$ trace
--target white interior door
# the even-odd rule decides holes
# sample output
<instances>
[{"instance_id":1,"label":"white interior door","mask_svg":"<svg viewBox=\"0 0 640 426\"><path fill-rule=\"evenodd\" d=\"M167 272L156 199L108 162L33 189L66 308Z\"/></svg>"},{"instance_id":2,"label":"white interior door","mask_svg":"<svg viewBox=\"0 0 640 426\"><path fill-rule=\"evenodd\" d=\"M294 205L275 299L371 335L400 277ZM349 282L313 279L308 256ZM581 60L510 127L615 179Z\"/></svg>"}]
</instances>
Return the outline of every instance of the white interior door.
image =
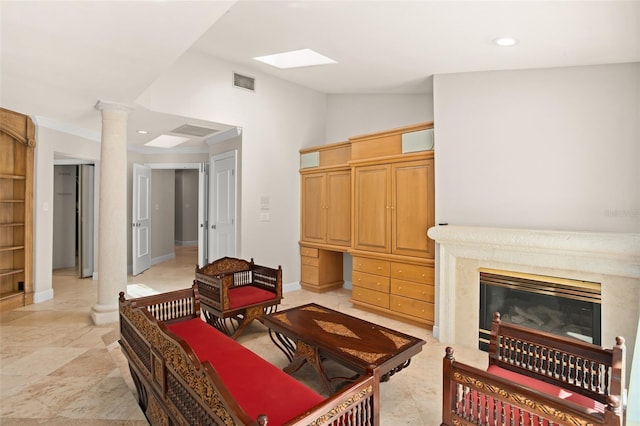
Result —
<instances>
[{"instance_id":1,"label":"white interior door","mask_svg":"<svg viewBox=\"0 0 640 426\"><path fill-rule=\"evenodd\" d=\"M208 263L208 207L209 169L209 164L205 163L201 163L199 171L198 202L198 222L199 226L198 233L198 266L201 267Z\"/></svg>"},{"instance_id":2,"label":"white interior door","mask_svg":"<svg viewBox=\"0 0 640 426\"><path fill-rule=\"evenodd\" d=\"M133 185L132 216L132 271L133 275L137 275L149 268L151 263L150 248L150 202L151 168L138 164L133 164Z\"/></svg>"},{"instance_id":3,"label":"white interior door","mask_svg":"<svg viewBox=\"0 0 640 426\"><path fill-rule=\"evenodd\" d=\"M78 199L78 257L78 269L80 278L89 277L93 275L94 269L93 259L94 255L94 164L81 164L78 169Z\"/></svg>"},{"instance_id":4,"label":"white interior door","mask_svg":"<svg viewBox=\"0 0 640 426\"><path fill-rule=\"evenodd\" d=\"M209 218L209 262L226 256L235 257L236 253L236 163L237 151L234 150L211 158L209 195L210 199Z\"/></svg>"}]
</instances>

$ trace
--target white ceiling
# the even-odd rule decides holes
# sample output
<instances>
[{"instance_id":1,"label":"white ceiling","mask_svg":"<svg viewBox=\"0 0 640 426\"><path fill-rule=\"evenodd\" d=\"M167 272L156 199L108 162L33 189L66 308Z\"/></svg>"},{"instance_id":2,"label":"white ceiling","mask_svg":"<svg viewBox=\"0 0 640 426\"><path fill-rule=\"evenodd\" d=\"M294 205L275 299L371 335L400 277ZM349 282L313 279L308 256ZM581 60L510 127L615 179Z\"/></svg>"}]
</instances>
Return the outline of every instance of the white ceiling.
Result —
<instances>
[{"instance_id":1,"label":"white ceiling","mask_svg":"<svg viewBox=\"0 0 640 426\"><path fill-rule=\"evenodd\" d=\"M479 71L571 66L640 61L640 1L634 1L390 1L96 1L23 1L1 0L0 5L0 101L3 107L41 117L50 124L76 128L95 135L100 134L100 114L93 108L98 99L135 105L136 98L165 70L190 49L245 66L329 94L352 93L431 93L433 74ZM137 106L129 121L129 145L140 145L157 135L186 123L214 126L224 132L229 126L151 112ZM337 64L281 70L253 61L252 57L309 47L335 60ZM515 47L501 48L491 44L494 38L506 35L519 39ZM134 133L142 125L151 131L146 137ZM203 144L197 139L191 145Z\"/></svg>"}]
</instances>

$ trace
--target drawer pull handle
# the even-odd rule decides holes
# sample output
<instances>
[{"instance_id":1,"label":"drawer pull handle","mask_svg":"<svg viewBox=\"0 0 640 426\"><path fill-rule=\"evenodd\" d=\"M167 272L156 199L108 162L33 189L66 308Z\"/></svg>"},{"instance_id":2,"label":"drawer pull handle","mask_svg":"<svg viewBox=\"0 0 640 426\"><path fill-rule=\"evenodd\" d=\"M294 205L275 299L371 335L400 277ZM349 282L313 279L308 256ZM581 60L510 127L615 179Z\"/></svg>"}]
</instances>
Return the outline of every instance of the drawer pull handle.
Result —
<instances>
[{"instance_id":1,"label":"drawer pull handle","mask_svg":"<svg viewBox=\"0 0 640 426\"><path fill-rule=\"evenodd\" d=\"M421 276L424 277L427 275L423 273Z\"/></svg>"},{"instance_id":2,"label":"drawer pull handle","mask_svg":"<svg viewBox=\"0 0 640 426\"><path fill-rule=\"evenodd\" d=\"M425 292L421 292L421 295L424 296L427 294Z\"/></svg>"},{"instance_id":3,"label":"drawer pull handle","mask_svg":"<svg viewBox=\"0 0 640 426\"><path fill-rule=\"evenodd\" d=\"M381 270L382 269L379 265L377 268L377 270Z\"/></svg>"},{"instance_id":4,"label":"drawer pull handle","mask_svg":"<svg viewBox=\"0 0 640 426\"><path fill-rule=\"evenodd\" d=\"M399 272L400 274L404 272L402 270L398 270L398 274Z\"/></svg>"},{"instance_id":5,"label":"drawer pull handle","mask_svg":"<svg viewBox=\"0 0 640 426\"><path fill-rule=\"evenodd\" d=\"M398 286L398 290L402 290L402 286Z\"/></svg>"}]
</instances>

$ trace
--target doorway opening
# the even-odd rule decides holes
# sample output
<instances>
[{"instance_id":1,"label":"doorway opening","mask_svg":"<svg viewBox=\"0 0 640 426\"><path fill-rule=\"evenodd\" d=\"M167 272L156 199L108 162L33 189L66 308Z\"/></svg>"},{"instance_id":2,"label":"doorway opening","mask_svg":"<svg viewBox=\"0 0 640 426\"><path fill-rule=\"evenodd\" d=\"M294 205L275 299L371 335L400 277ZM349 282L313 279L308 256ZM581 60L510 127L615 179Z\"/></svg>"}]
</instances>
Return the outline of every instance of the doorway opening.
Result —
<instances>
[{"instance_id":1,"label":"doorway opening","mask_svg":"<svg viewBox=\"0 0 640 426\"><path fill-rule=\"evenodd\" d=\"M95 168L93 164L79 164L76 160L74 164L61 164L57 161L54 167L53 249L52 269L60 272L64 270L80 278L93 277L94 269L94 204Z\"/></svg>"}]
</instances>

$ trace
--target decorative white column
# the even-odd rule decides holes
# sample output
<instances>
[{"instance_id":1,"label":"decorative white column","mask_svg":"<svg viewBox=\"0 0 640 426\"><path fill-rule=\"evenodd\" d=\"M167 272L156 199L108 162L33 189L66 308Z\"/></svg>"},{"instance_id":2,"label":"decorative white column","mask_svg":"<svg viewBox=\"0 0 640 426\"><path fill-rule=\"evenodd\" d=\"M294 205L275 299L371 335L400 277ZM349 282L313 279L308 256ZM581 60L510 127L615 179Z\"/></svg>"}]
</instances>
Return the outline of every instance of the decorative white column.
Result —
<instances>
[{"instance_id":1,"label":"decorative white column","mask_svg":"<svg viewBox=\"0 0 640 426\"><path fill-rule=\"evenodd\" d=\"M99 201L98 284L98 301L92 308L91 316L95 325L105 324L118 321L118 296L120 291L125 291L127 284L127 189L126 185L127 181L127 120L130 108L120 104L100 101L95 105L102 115L100 193Z\"/></svg>"}]
</instances>

